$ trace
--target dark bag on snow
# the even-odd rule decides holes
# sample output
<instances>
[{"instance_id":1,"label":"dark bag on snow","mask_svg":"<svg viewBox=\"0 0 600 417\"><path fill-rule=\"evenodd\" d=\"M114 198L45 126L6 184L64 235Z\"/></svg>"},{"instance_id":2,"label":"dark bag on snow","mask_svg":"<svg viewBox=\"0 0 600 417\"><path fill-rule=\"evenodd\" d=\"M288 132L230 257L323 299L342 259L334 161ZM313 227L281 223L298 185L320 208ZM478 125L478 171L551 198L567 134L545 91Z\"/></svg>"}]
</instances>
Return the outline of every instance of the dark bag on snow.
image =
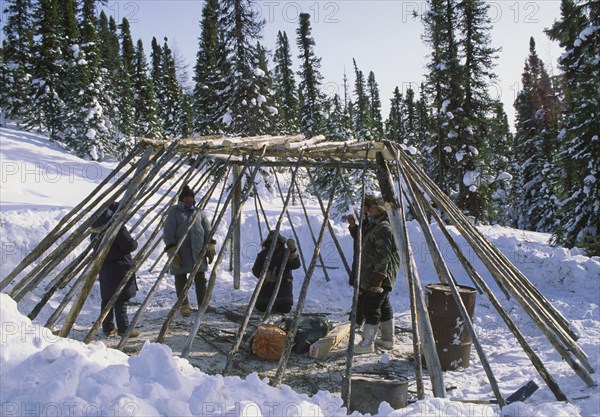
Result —
<instances>
[{"instance_id":1,"label":"dark bag on snow","mask_svg":"<svg viewBox=\"0 0 600 417\"><path fill-rule=\"evenodd\" d=\"M296 353L306 353L309 351L310 345L326 335L333 327L330 321L319 317L300 317L298 325L298 329L296 333L293 346L292 351ZM286 319L285 324L286 330L289 331L292 321L291 319Z\"/></svg>"}]
</instances>

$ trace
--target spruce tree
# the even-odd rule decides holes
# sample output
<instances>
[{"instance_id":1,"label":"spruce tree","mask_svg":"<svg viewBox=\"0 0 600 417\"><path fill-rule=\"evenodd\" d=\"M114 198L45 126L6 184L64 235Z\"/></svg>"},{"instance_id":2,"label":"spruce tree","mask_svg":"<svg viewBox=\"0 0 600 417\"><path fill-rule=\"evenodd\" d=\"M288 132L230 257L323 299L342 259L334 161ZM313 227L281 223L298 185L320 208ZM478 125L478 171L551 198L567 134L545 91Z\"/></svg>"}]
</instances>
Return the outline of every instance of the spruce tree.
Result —
<instances>
[{"instance_id":1,"label":"spruce tree","mask_svg":"<svg viewBox=\"0 0 600 417\"><path fill-rule=\"evenodd\" d=\"M322 77L320 70L320 65L321 59L314 54L315 42L311 34L310 15L302 12L299 16L299 26L297 30L297 45L299 49L300 69L298 73L299 79L299 92L300 114L301 131L308 137L314 136L322 133L324 128L324 121L322 116L323 96L321 91Z\"/></svg>"},{"instance_id":2,"label":"spruce tree","mask_svg":"<svg viewBox=\"0 0 600 417\"><path fill-rule=\"evenodd\" d=\"M373 71L370 71L367 80L367 87L369 98L369 110L370 114L371 128L373 135L376 139L381 139L383 132L383 121L381 111L381 102L378 84L377 83Z\"/></svg>"},{"instance_id":3,"label":"spruce tree","mask_svg":"<svg viewBox=\"0 0 600 417\"><path fill-rule=\"evenodd\" d=\"M64 103L58 93L60 89L61 81L60 76L62 69L63 56L60 29L59 9L57 0L39 0L34 10L35 31L34 36L37 40L33 47L33 55L35 59L33 63L31 83L30 101L32 111L25 115L25 126L30 128L37 127L42 130L48 131L51 139L59 139L63 124Z\"/></svg>"},{"instance_id":4,"label":"spruce tree","mask_svg":"<svg viewBox=\"0 0 600 417\"><path fill-rule=\"evenodd\" d=\"M153 85L148 76L148 67L142 41L139 38L135 52L135 70L132 79L132 83L134 102L134 126L135 128L134 135L144 137L155 138L160 136L162 131L162 127L158 117L158 110Z\"/></svg>"},{"instance_id":5,"label":"spruce tree","mask_svg":"<svg viewBox=\"0 0 600 417\"><path fill-rule=\"evenodd\" d=\"M275 94L275 100L279 111L278 116L278 133L283 134L293 134L299 132L298 105L298 95L292 64L290 46L286 32L279 31L277 37L277 43L274 55L274 61L273 78Z\"/></svg>"},{"instance_id":6,"label":"spruce tree","mask_svg":"<svg viewBox=\"0 0 600 417\"><path fill-rule=\"evenodd\" d=\"M511 191L512 175L508 172L510 171L513 154L512 146L514 141L503 105L501 101L495 101L495 103L489 123L490 127L487 134L488 140L489 163L486 176L489 178L489 184L491 196L490 219L491 222L505 225L510 224L514 216L514 206L513 195Z\"/></svg>"},{"instance_id":7,"label":"spruce tree","mask_svg":"<svg viewBox=\"0 0 600 417\"><path fill-rule=\"evenodd\" d=\"M459 135L456 139L456 147L458 151L456 155L459 183L458 206L467 213L480 220L487 220L489 216L488 210L490 206L491 197L490 184L485 180L489 167L489 150L485 138L489 135L490 119L495 102L490 98L488 91L489 86L496 78L494 71L497 49L491 47L491 21L488 15L489 3L482 0L463 0L457 4L459 29L462 34L459 44L462 61L462 87L464 91L464 99L461 105L462 109L460 121Z\"/></svg>"},{"instance_id":8,"label":"spruce tree","mask_svg":"<svg viewBox=\"0 0 600 417\"><path fill-rule=\"evenodd\" d=\"M101 60L99 49L98 21L95 12L96 0L83 0L81 12L80 31L80 43L77 48L77 53L80 57L78 68L77 86L69 98L69 113L68 124L64 131L65 140L78 156L88 156L95 160L102 160L105 153L120 155L123 149L120 145L117 133L117 127L111 117L115 110L115 104L113 100L111 86L108 80L107 70L101 67Z\"/></svg>"},{"instance_id":9,"label":"spruce tree","mask_svg":"<svg viewBox=\"0 0 600 417\"><path fill-rule=\"evenodd\" d=\"M405 134L405 111L404 107L405 105L403 97L398 87L395 87L392 98L390 100L390 110L388 118L386 122L386 132L385 130L386 139L394 141L398 143L403 143L406 137Z\"/></svg>"},{"instance_id":10,"label":"spruce tree","mask_svg":"<svg viewBox=\"0 0 600 417\"><path fill-rule=\"evenodd\" d=\"M225 89L221 95L221 109L219 113L225 125L226 132L235 135L256 135L269 129L264 123L256 123L252 120L257 117L263 121L268 120L275 112L269 91L265 91L261 86L261 80L264 72L257 67L259 57L256 43L261 37L261 32L265 22L259 16L249 0L222 0L219 5L219 26L223 33L223 43L226 53L228 69L223 78Z\"/></svg>"},{"instance_id":11,"label":"spruce tree","mask_svg":"<svg viewBox=\"0 0 600 417\"><path fill-rule=\"evenodd\" d=\"M0 108L4 110L6 117L20 120L24 118L31 112L29 103L31 82L34 58L32 54L34 25L31 15L33 9L31 0L13 0L8 2L4 11L7 18L3 28L5 36L2 43L2 57L3 63L0 69L0 75L2 82L2 87L0 91Z\"/></svg>"},{"instance_id":12,"label":"spruce tree","mask_svg":"<svg viewBox=\"0 0 600 417\"><path fill-rule=\"evenodd\" d=\"M456 0L429 0L429 10L424 17L425 30L424 41L431 49L430 60L427 66L428 70L425 87L429 102L433 108L433 114L430 120L430 144L424 149L427 153L423 156L429 160L427 167L428 173L447 194L455 198L462 178L458 178L456 163L456 155L460 150L456 142L462 124L461 120L463 113L461 106L463 99L463 94L461 89L462 71L459 64L458 47L454 31L457 21Z\"/></svg>"},{"instance_id":13,"label":"spruce tree","mask_svg":"<svg viewBox=\"0 0 600 417\"><path fill-rule=\"evenodd\" d=\"M157 95L159 106L159 119L161 120L163 128L163 135L173 138L176 137L181 137L181 98L182 92L177 80L176 70L172 52L168 45L168 39L165 37L160 56L161 64L162 88L157 91Z\"/></svg>"},{"instance_id":14,"label":"spruce tree","mask_svg":"<svg viewBox=\"0 0 600 417\"><path fill-rule=\"evenodd\" d=\"M353 116L354 116L353 123L355 134L361 140L371 140L372 132L371 130L372 124L369 99L366 83L363 72L358 67L354 58L353 63L355 74L355 83L354 94L356 99L354 103Z\"/></svg>"},{"instance_id":15,"label":"spruce tree","mask_svg":"<svg viewBox=\"0 0 600 417\"><path fill-rule=\"evenodd\" d=\"M219 116L219 105L221 86L220 82L224 75L219 67L220 57L220 50L217 9L217 1L206 1L202 12L201 33L194 71L194 87L192 103L193 113L194 131L201 135L216 134L222 129L218 120Z\"/></svg>"},{"instance_id":16,"label":"spruce tree","mask_svg":"<svg viewBox=\"0 0 600 417\"><path fill-rule=\"evenodd\" d=\"M553 229L555 241L570 247L576 245L584 247L589 255L600 255L600 239L599 234L600 212L600 70L598 65L600 54L600 6L597 2L575 3L571 0L563 0L561 4L561 17L548 32L551 38L558 41L565 50L559 61L562 72L563 87L565 100L564 107L565 116L562 121L559 135L560 157L564 173L563 178L564 196L560 204L559 224Z\"/></svg>"},{"instance_id":17,"label":"spruce tree","mask_svg":"<svg viewBox=\"0 0 600 417\"><path fill-rule=\"evenodd\" d=\"M557 187L559 175L555 159L557 127L559 112L557 96L544 65L537 55L534 38L530 38L530 50L522 77L523 88L518 95L515 104L517 122L515 140L515 178L514 190L517 194L516 221L519 228L540 231L550 231L555 225L559 199Z\"/></svg>"}]
</instances>

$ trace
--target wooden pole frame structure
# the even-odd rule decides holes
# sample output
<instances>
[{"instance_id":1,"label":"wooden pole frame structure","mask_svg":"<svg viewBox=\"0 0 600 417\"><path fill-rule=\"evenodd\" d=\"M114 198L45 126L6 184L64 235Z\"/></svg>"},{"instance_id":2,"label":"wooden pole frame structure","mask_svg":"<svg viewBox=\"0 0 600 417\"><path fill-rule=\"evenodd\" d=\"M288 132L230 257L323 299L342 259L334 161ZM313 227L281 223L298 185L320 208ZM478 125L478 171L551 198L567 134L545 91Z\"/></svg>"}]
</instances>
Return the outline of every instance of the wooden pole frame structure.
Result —
<instances>
[{"instance_id":1,"label":"wooden pole frame structure","mask_svg":"<svg viewBox=\"0 0 600 417\"><path fill-rule=\"evenodd\" d=\"M229 242L232 246L230 260L234 276L235 288L239 288L241 244L240 222L244 201L254 192L256 214L260 229L259 205L269 230L268 219L253 180L261 167L294 167L285 199L276 173L275 178L283 207L274 230L278 233L286 215L301 251L299 237L287 208L296 188L315 249L308 268L302 261L305 275L285 348L272 385L279 386L283 381L294 337L312 276L319 260L327 280L328 275L320 250L327 228L348 275L351 270L330 221L331 208L335 192L334 186L326 208L318 192L316 197L324 219L317 238L312 229L296 175L302 167L313 186L314 180L310 168L336 168L335 182L341 180L347 198L348 188L340 174L342 169L363 169L361 203L364 199L366 173L375 171L393 232L410 298L418 398L425 398L421 354L425 357L434 397L446 397L444 378L436 351L422 286L407 231L406 209L410 208L423 231L440 280L448 284L473 340L498 404L502 407L505 403L488 361L456 288L456 283L429 227L430 218L436 222L469 277L480 293L489 299L557 400L567 400L566 396L505 309L490 287L465 256L440 217L438 210L453 224L488 270L498 289L507 299L516 301L574 372L589 386L596 385L590 374L596 371L577 342L578 335L569 322L533 284L496 248L477 229L398 144L389 141L373 142L328 142L321 136L306 139L301 135L264 136L253 137L227 137L217 136L188 138L170 142L143 138L118 165L92 192L89 197L70 211L51 231L0 283L0 290L8 290L18 303L40 285L45 285L45 291L28 316L34 319L49 301L60 294L64 297L46 323L47 328L54 326L65 309L69 307L65 322L59 330L60 337L69 334L90 292L103 261L120 227L148 205L151 195L163 190L170 177L184 171L152 206L136 219L132 231L146 223L137 234L138 239L147 239L135 256L129 276L138 270L161 241L159 234L168 207L156 208L177 186L196 178L195 187L209 187L198 207L205 208L225 173L233 170L233 181L228 193L225 178L212 222L211 240L231 203L231 227L221 245L210 275L205 299L199 307L182 356L189 356L194 337L198 334ZM266 274L262 270L223 372L229 374ZM116 213L95 241L82 246L91 225L117 197L121 201ZM117 348L122 349L156 291L173 258L171 253ZM162 342L172 320L190 286L207 249L206 243L182 294L169 312L157 339ZM85 338L86 343L91 341L107 311L102 312ZM350 380L353 342L348 350L345 385ZM343 404L349 405L350 385L342 387ZM78 248L84 249L72 259L66 258ZM267 265L274 250L274 240L269 250ZM350 319L355 320L355 306Z\"/></svg>"}]
</instances>

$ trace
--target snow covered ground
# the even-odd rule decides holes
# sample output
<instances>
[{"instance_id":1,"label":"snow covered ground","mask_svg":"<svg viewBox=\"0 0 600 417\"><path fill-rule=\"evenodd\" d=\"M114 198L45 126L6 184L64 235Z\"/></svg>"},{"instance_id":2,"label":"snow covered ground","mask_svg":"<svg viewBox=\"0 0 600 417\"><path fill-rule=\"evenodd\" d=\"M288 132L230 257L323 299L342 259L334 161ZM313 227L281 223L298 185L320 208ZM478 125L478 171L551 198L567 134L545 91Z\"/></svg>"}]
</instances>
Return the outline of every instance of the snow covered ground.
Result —
<instances>
[{"instance_id":1,"label":"snow covered ground","mask_svg":"<svg viewBox=\"0 0 600 417\"><path fill-rule=\"evenodd\" d=\"M76 416L186 416L190 415L231 416L319 416L346 415L339 394L321 391L311 396L294 392L288 385L276 390L255 373L244 378L205 374L174 354L168 346L147 341L139 353L130 357L124 353L107 347L101 337L87 345L71 339L61 339L42 326L62 299L66 289L55 295L33 323L26 317L43 293L44 283L17 304L6 294L0 294L0 399L2 416L40 415ZM416 416L600 416L600 388L588 387L560 357L516 302L503 300L503 304L568 397L569 403L558 403L487 299L478 295L474 321L478 335L505 396L509 395L531 379L541 387L528 401L507 406L502 411L495 405L458 402L451 399L492 399L493 395L480 362L473 351L469 369L444 374L449 399L426 399L394 412L385 402L380 406L379 415ZM0 279L4 278L67 213L86 196L116 165L115 161L97 163L76 158L41 135L9 129L0 129L0 204L1 258ZM479 228L493 244L500 248L569 321L581 337L578 342L596 370L600 368L600 259L585 257L580 250L549 247L547 235L494 226ZM344 315L350 308L351 292L345 271L331 241L328 237L322 251L332 280L326 281L321 270L317 269L308 294L306 312L329 311ZM254 205L249 202L244 208L242 232L242 284L240 290L233 291L232 276L226 269L220 272L211 304L218 307L249 300L256 281L250 271L260 240ZM424 284L436 282L437 278L419 227L411 222L409 230L420 276ZM148 316L163 317L174 301L173 279L166 278L149 307ZM409 304L405 283L400 280L391 297L398 322L409 327ZM96 284L73 330L88 328L98 315L100 306L99 289ZM301 207L293 206L290 211L304 249L312 248L311 239ZM136 300L141 303L156 278L162 261L153 272L148 272L149 265L143 267L138 277L139 290ZM281 207L280 196L262 191L271 225L275 223ZM441 244L452 271L461 284L470 285L450 248ZM351 256L351 239L343 222L336 219L334 227L347 257ZM313 228L317 233L321 217L317 204L311 201L308 214ZM475 255L467 250L467 255L488 282L493 281ZM222 242L227 230L225 221L217 231L217 241ZM295 294L299 294L302 272L295 273ZM163 250L159 246L147 262L152 264ZM207 212L213 214L217 199L209 203ZM290 227L284 222L283 233L291 236ZM597 372L591 375L596 384L599 380ZM440 230L433 233L442 240Z\"/></svg>"}]
</instances>

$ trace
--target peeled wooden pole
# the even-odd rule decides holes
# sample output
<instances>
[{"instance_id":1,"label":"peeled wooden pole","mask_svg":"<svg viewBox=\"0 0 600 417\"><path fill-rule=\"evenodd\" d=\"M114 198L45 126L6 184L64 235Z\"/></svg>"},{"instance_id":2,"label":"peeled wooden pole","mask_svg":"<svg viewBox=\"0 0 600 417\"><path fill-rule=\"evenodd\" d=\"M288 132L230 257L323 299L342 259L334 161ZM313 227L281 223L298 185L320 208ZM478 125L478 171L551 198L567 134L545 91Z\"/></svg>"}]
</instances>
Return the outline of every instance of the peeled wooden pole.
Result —
<instances>
[{"instance_id":1,"label":"peeled wooden pole","mask_svg":"<svg viewBox=\"0 0 600 417\"><path fill-rule=\"evenodd\" d=\"M241 246L241 234L239 222L233 222L229 227L233 227L233 233L231 237L230 269L233 273L233 279L234 289L239 289L241 284L241 273L240 269L241 262L240 258ZM232 191L233 196L231 210L232 208L232 220L235 212L236 213L241 210L242 204L242 198L241 181L237 181L237 179L240 175L240 170L239 166L235 166L233 171L235 186Z\"/></svg>"},{"instance_id":2,"label":"peeled wooden pole","mask_svg":"<svg viewBox=\"0 0 600 417\"><path fill-rule=\"evenodd\" d=\"M0 282L0 291L4 290L4 288L12 282L15 277L40 256L58 240L64 234L71 231L73 225L77 223L82 216L80 212L84 206L88 203L89 199L98 193L118 172L138 154L142 148L138 143L128 155L89 195L89 196L76 206L66 215L65 215L40 243ZM83 210L83 215L96 205L100 200L96 199L86 210ZM78 218L71 220L75 215Z\"/></svg>"},{"instance_id":3,"label":"peeled wooden pole","mask_svg":"<svg viewBox=\"0 0 600 417\"><path fill-rule=\"evenodd\" d=\"M261 222L258 210L258 201L256 187L254 184L254 190L255 190L253 194L255 211L256 215L258 229L260 242L262 242L263 241L262 230ZM268 222L266 225L268 230Z\"/></svg>"},{"instance_id":4,"label":"peeled wooden pole","mask_svg":"<svg viewBox=\"0 0 600 417\"><path fill-rule=\"evenodd\" d=\"M452 214L453 222L459 230L470 233L474 237L473 241L478 243L474 246L475 251L485 247L489 256L493 257L493 262L497 264L505 272L499 279L513 284L512 288L521 293L525 288L529 291L522 293L535 304L537 309L542 309L546 312L542 315L550 315L562 331L567 333L571 339L577 340L577 336L572 330L569 323L562 315L505 256L493 245L472 225L468 221L462 212L455 207L449 198L435 185L431 179L427 177L417 165L400 150L396 153L407 168L414 172L421 180L422 186L427 186L431 198L435 198L438 202L446 207L449 215Z\"/></svg>"},{"instance_id":5,"label":"peeled wooden pole","mask_svg":"<svg viewBox=\"0 0 600 417\"><path fill-rule=\"evenodd\" d=\"M122 292L127 285L132 277L139 269L152 252L151 247L152 243L156 238L159 242L161 240L161 236L157 237L161 230L160 228L165 220L164 216L150 237L138 251L132 261L132 265L123 278L116 287L112 296L109 300L107 304L102 310L96 321L94 322L83 341L85 343L90 343L96 334L105 319L113 308Z\"/></svg>"},{"instance_id":6,"label":"peeled wooden pole","mask_svg":"<svg viewBox=\"0 0 600 417\"><path fill-rule=\"evenodd\" d=\"M422 353L421 346L422 342L420 329L424 326L419 320L417 301L417 288L415 284L416 279L412 278L415 274L416 266L412 260L406 263L407 270L405 274L409 294L413 343L413 358L422 358ZM425 398L423 378L423 368L422 359L414 360L414 362L417 390L417 398L420 400ZM401 220L406 224L405 197L400 186L399 189L400 191L398 196L399 200L398 208ZM404 233L405 239L408 243L408 232L405 228Z\"/></svg>"},{"instance_id":7,"label":"peeled wooden pole","mask_svg":"<svg viewBox=\"0 0 600 417\"><path fill-rule=\"evenodd\" d=\"M292 220L289 210L286 210L286 215L296 242L297 242L297 246L298 252L300 256L302 268L306 274L305 260L304 256L301 243L295 227ZM276 172L273 168L272 171L273 175L276 181L276 185L281 199L282 203L284 202L283 192L279 182L279 180ZM323 264L323 270L325 274L326 280L329 281L329 278L325 269L324 262ZM294 183L290 183L289 190L290 188L293 196ZM308 226L312 235L312 229L309 222Z\"/></svg>"},{"instance_id":8,"label":"peeled wooden pole","mask_svg":"<svg viewBox=\"0 0 600 417\"><path fill-rule=\"evenodd\" d=\"M449 286L451 292L462 319L469 333L487 377L493 392L500 407L504 407L506 403L500 391L499 387L488 360L476 334L472 321L461 297L455 279L451 274L433 236L432 232L426 219L424 209L416 197L412 186L402 168L397 160L398 177L399 181L404 177L406 188L414 204L409 203L425 237L434 264L441 281ZM401 191L403 187L399 187Z\"/></svg>"},{"instance_id":9,"label":"peeled wooden pole","mask_svg":"<svg viewBox=\"0 0 600 417\"><path fill-rule=\"evenodd\" d=\"M190 157L180 157L178 163L173 164L166 172L162 174L155 185L152 191L147 192L142 200L138 205L138 209L143 207L147 202L173 175L176 172L186 163L192 158ZM147 215L148 214L154 212L154 210L166 196L168 192L161 195L160 199L152 205L150 209L146 210L146 215L142 216L131 226L130 231L132 234L142 222ZM169 192L170 190L173 188L169 188Z\"/></svg>"},{"instance_id":10,"label":"peeled wooden pole","mask_svg":"<svg viewBox=\"0 0 600 417\"><path fill-rule=\"evenodd\" d=\"M29 284L28 290L34 286L30 282L35 279L36 285L50 273L64 258L68 254L72 252L86 237L85 233L88 233L88 229L93 223L109 205L109 200L101 204L99 209L75 228L75 230L70 230L70 235L63 240L51 253L46 256L37 264L19 281L12 288L10 293L12 297L19 292L25 285ZM116 190L113 188L106 190L88 207L79 212L64 228L73 227L94 207L108 195L112 193L111 199L121 194L127 188L126 183ZM128 171L115 182L114 187L122 182L133 170L133 166ZM41 249L39 244L33 252ZM61 234L56 239L63 235Z\"/></svg>"},{"instance_id":11,"label":"peeled wooden pole","mask_svg":"<svg viewBox=\"0 0 600 417\"><path fill-rule=\"evenodd\" d=\"M157 337L157 342L162 343L167 332L177 312L183 303L192 284L194 283L195 277L204 261L210 242L213 238L216 232L216 228L212 228L207 237L202 249L198 255L192 270L189 274L186 282L176 302L169 312ZM208 201L214 192L221 179L220 175L213 182L209 190L204 197L204 201ZM195 222L196 216L190 220L190 226L186 234L187 234ZM223 210L215 224L219 224L224 214ZM230 194L224 206L224 209L231 199L231 194ZM176 253L182 244L178 244L175 248L174 252ZM226 170L221 170L221 175L225 174ZM238 178L241 182L242 175ZM170 265L169 261L165 266ZM172 260L171 256L168 260Z\"/></svg>"},{"instance_id":12,"label":"peeled wooden pole","mask_svg":"<svg viewBox=\"0 0 600 417\"><path fill-rule=\"evenodd\" d=\"M266 309L262 316L263 324L267 320L270 315L273 306L276 300L283 278L285 270L285 266L287 263L289 258L290 252L289 248L286 247L283 254L281 262L282 267L280 268L272 294Z\"/></svg>"},{"instance_id":13,"label":"peeled wooden pole","mask_svg":"<svg viewBox=\"0 0 600 417\"><path fill-rule=\"evenodd\" d=\"M87 266L82 274L85 278L81 290L80 295L71 308L62 327L59 332L59 336L64 337L68 336L91 290L102 265L111 246L120 228L124 225L127 212L133 205L133 198L138 187L146 177L150 158L151 149L148 149L139 162L135 173L129 184L129 186L123 199L120 203L115 216L111 222L103 236L99 246L96 252L97 256L91 264Z\"/></svg>"},{"instance_id":14,"label":"peeled wooden pole","mask_svg":"<svg viewBox=\"0 0 600 417\"><path fill-rule=\"evenodd\" d=\"M291 326L288 330L286 337L285 349L280 358L277 370L272 382L273 387L280 387L286 370L291 351L298 328L300 316L303 310L311 279L314 272L324 237L326 227L329 222L329 215L332 207L339 175L339 170L338 168L333 184L332 190L327 207L324 213L324 219L315 247L312 259L306 275L303 281L295 311L292 319Z\"/></svg>"},{"instance_id":15,"label":"peeled wooden pole","mask_svg":"<svg viewBox=\"0 0 600 417\"><path fill-rule=\"evenodd\" d=\"M81 269L89 262L93 255L92 252L93 247L91 243L81 254L58 274L56 275L58 279L53 281L52 285L45 289L45 293L27 316L30 320L34 320L47 303L58 289L66 286Z\"/></svg>"},{"instance_id":16,"label":"peeled wooden pole","mask_svg":"<svg viewBox=\"0 0 600 417\"><path fill-rule=\"evenodd\" d=\"M263 268L260 274L254 291L252 295L243 320L237 332L234 344L228 354L227 362L224 369L223 373L228 374L230 373L238 350L257 300L260 291L264 283L272 257L276 247L278 235L282 224L285 211L289 203L291 195L291 190L289 190L284 204L274 230L274 238L271 240L268 252L264 262ZM292 182L295 177L299 166L297 162L292 174ZM302 156L302 152L297 160L301 162Z\"/></svg>"},{"instance_id":17,"label":"peeled wooden pole","mask_svg":"<svg viewBox=\"0 0 600 417\"><path fill-rule=\"evenodd\" d=\"M443 221L436 212L429 205L428 210L439 226L465 270L473 281L481 288L509 329L513 334L546 384L554 395L557 401L568 401L567 397L563 392L553 377L546 368L542 361L528 343L509 315L502 306L488 285L471 264L462 252L460 248L447 229ZM425 200L421 194L417 193L414 195L421 200L421 204L425 206Z\"/></svg>"},{"instance_id":18,"label":"peeled wooden pole","mask_svg":"<svg viewBox=\"0 0 600 417\"><path fill-rule=\"evenodd\" d=\"M346 259L340 244L329 220L327 220L327 226L333 241L337 249L344 266L349 276L351 273L351 269ZM323 213L325 212L325 208L323 204L322 200L318 192L315 192L320 207ZM307 168L307 173L310 180L311 184L315 190L317 189L312 175Z\"/></svg>"},{"instance_id":19,"label":"peeled wooden pole","mask_svg":"<svg viewBox=\"0 0 600 417\"><path fill-rule=\"evenodd\" d=\"M352 255L356 260L355 268L356 276L353 277L354 281L353 289L352 306L350 317L350 333L348 343L348 347L346 356L345 377L342 381L341 396L344 405L348 410L351 405L351 385L352 363L353 359L356 330L356 314L358 309L360 272L362 265L362 249L364 216L362 212L364 208L364 204L366 192L366 177L368 157L368 147L365 154L361 185L361 196L360 203L361 211L360 216L356 213L358 220L358 228L356 238L356 244L352 245L357 252ZM343 175L338 176L343 180Z\"/></svg>"},{"instance_id":20,"label":"peeled wooden pole","mask_svg":"<svg viewBox=\"0 0 600 417\"><path fill-rule=\"evenodd\" d=\"M568 340L568 336L564 335L553 321L546 318L549 316L540 316L538 310L534 310L518 289L512 286L513 280L506 279L508 271L501 272L499 266L489 259L489 252L500 252L490 244L493 249L483 250L476 239L471 235L477 235L468 221L461 222L461 215L446 201L443 194L434 186L427 184L428 179L416 169L412 169L409 174L422 179L421 184L428 189L428 193L439 208L445 208L445 212L453 221L459 230L471 245L490 272L503 282L550 342L582 380L589 386L595 386L595 383L584 368L571 357L571 352L583 361L584 366L592 367L586 360L579 347L576 343ZM409 170L413 167L405 165Z\"/></svg>"},{"instance_id":21,"label":"peeled wooden pole","mask_svg":"<svg viewBox=\"0 0 600 417\"><path fill-rule=\"evenodd\" d=\"M426 307L426 303L416 266L411 249L404 214L401 210L393 187L392 177L382 155L378 152L377 157L379 168L377 173L381 191L386 205L386 209L394 236L405 278L408 283L408 289L413 284L416 292L417 320L421 326L420 332L423 336L424 354L430 376L434 396L445 398L446 394L442 372L431 325Z\"/></svg>"},{"instance_id":22,"label":"peeled wooden pole","mask_svg":"<svg viewBox=\"0 0 600 417\"><path fill-rule=\"evenodd\" d=\"M196 209L184 233L178 241L170 254L169 254L166 262L146 297L136 312L130 323L129 327L121 338L117 346L117 349L122 350L125 344L130 337L131 333L137 324L152 299L157 291L159 286L170 267L173 259L179 250L194 224L196 217L200 212ZM221 178L219 177L214 182L209 193L215 190L214 189L215 184L219 182ZM210 232L210 239L214 234L215 228ZM222 211L222 215L223 215L227 207L226 205ZM207 245L205 245L206 250Z\"/></svg>"}]
</instances>

